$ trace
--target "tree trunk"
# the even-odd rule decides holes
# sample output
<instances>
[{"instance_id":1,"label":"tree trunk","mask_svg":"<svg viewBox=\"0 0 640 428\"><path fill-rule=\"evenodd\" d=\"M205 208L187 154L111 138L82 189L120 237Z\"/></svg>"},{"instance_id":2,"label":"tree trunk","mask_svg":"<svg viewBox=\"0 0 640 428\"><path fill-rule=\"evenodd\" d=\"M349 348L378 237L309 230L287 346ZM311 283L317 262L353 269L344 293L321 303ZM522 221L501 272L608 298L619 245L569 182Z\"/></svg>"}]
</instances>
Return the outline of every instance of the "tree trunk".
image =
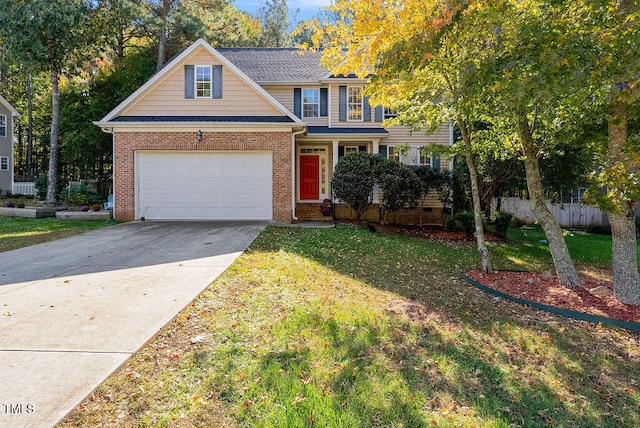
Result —
<instances>
[{"instance_id":1,"label":"tree trunk","mask_svg":"<svg viewBox=\"0 0 640 428\"><path fill-rule=\"evenodd\" d=\"M161 26L158 43L157 70L161 70L160 69L164 63L166 53L167 35L167 31L169 16L173 0L163 0L162 4L162 8L160 14L161 22Z\"/></svg>"},{"instance_id":2,"label":"tree trunk","mask_svg":"<svg viewBox=\"0 0 640 428\"><path fill-rule=\"evenodd\" d=\"M28 112L27 135L27 156L26 165L27 171L26 173L29 179L33 179L34 174L32 157L33 147L33 113L32 96L31 75L29 71L27 74L27 85L26 89L27 93L27 106Z\"/></svg>"},{"instance_id":3,"label":"tree trunk","mask_svg":"<svg viewBox=\"0 0 640 428\"><path fill-rule=\"evenodd\" d=\"M163 25L163 27L160 31L158 45L158 49L157 66L156 71L160 70L164 62L166 43L166 30Z\"/></svg>"},{"instance_id":4,"label":"tree trunk","mask_svg":"<svg viewBox=\"0 0 640 428\"><path fill-rule=\"evenodd\" d=\"M533 214L540 223L542 228L545 233L560 284L568 287L581 286L581 282L567 248L562 229L545 203L542 182L534 139L527 119L523 114L519 114L518 121L518 129L523 149L527 185L531 201Z\"/></svg>"},{"instance_id":5,"label":"tree trunk","mask_svg":"<svg viewBox=\"0 0 640 428\"><path fill-rule=\"evenodd\" d=\"M619 301L629 304L640 304L640 276L638 272L636 231L635 222L636 201L622 201L619 207L620 213L609 213L609 218L612 234L612 271L614 294ZM608 157L609 167L623 162L621 151L626 144L628 139L628 131L626 105L621 102L616 102L616 97L613 93L608 120ZM617 91L617 85L613 85L613 91Z\"/></svg>"},{"instance_id":6,"label":"tree trunk","mask_svg":"<svg viewBox=\"0 0 640 428\"><path fill-rule=\"evenodd\" d=\"M471 187L472 198L474 218L476 234L477 248L481 258L482 270L487 273L492 273L493 270L491 257L486 245L484 233L480 200L480 195L477 177L477 173L474 162L472 152L472 148L470 130L470 125L465 121L459 121L461 131L464 142L466 159L466 163L469 171Z\"/></svg>"},{"instance_id":7,"label":"tree trunk","mask_svg":"<svg viewBox=\"0 0 640 428\"><path fill-rule=\"evenodd\" d=\"M23 135L24 131L22 124L17 127L17 163L16 167L17 171L13 171L20 177L24 177L25 173L24 164L24 139Z\"/></svg>"},{"instance_id":8,"label":"tree trunk","mask_svg":"<svg viewBox=\"0 0 640 428\"><path fill-rule=\"evenodd\" d=\"M47 190L46 203L51 204L56 203L56 191L58 175L58 146L59 124L59 114L60 110L59 101L59 80L58 71L53 67L51 71L52 99L52 117L50 137L50 152L48 176L48 185Z\"/></svg>"}]
</instances>

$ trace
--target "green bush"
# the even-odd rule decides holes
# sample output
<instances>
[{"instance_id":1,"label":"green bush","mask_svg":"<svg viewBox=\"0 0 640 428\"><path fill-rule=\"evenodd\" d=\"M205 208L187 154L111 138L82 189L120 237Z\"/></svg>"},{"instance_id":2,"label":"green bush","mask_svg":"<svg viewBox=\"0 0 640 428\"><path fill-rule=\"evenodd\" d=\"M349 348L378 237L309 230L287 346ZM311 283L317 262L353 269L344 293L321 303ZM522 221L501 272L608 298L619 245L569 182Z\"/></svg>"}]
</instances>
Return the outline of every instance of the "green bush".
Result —
<instances>
[{"instance_id":1,"label":"green bush","mask_svg":"<svg viewBox=\"0 0 640 428\"><path fill-rule=\"evenodd\" d=\"M503 212L497 211L492 213L489 220L489 224L493 227L493 231L495 235L502 238L506 238L508 229L514 214Z\"/></svg>"},{"instance_id":2,"label":"green bush","mask_svg":"<svg viewBox=\"0 0 640 428\"><path fill-rule=\"evenodd\" d=\"M588 228L587 227L587 232L594 234L603 235L611 235L611 227L609 226L592 226ZM636 221L636 230L638 230L638 224Z\"/></svg>"},{"instance_id":3,"label":"green bush","mask_svg":"<svg viewBox=\"0 0 640 428\"><path fill-rule=\"evenodd\" d=\"M89 206L102 203L105 199L96 194L88 191L86 185L82 184L79 189L64 194L62 198L63 202L71 206L80 206L84 205Z\"/></svg>"},{"instance_id":4,"label":"green bush","mask_svg":"<svg viewBox=\"0 0 640 428\"><path fill-rule=\"evenodd\" d=\"M378 182L383 193L381 203L384 213L391 212L396 212L397 210L406 206L415 206L420 198L422 188L420 179L413 169L398 162L394 161L387 161L379 164ZM380 219L384 221L384 216Z\"/></svg>"},{"instance_id":5,"label":"green bush","mask_svg":"<svg viewBox=\"0 0 640 428\"><path fill-rule=\"evenodd\" d=\"M461 212L447 216L445 219L444 226L446 230L453 231L462 231L469 237L473 236L475 229L475 223L474 216L473 212Z\"/></svg>"},{"instance_id":6,"label":"green bush","mask_svg":"<svg viewBox=\"0 0 640 428\"><path fill-rule=\"evenodd\" d=\"M359 221L361 217L370 205L373 197L373 190L377 180L377 165L386 160L380 156L364 152L357 152L355 153L341 157L336 166L332 181L332 186L335 196L352 207L356 214L356 220Z\"/></svg>"},{"instance_id":7,"label":"green bush","mask_svg":"<svg viewBox=\"0 0 640 428\"><path fill-rule=\"evenodd\" d=\"M43 200L46 198L47 194L48 180L48 176L46 175L41 175L41 176L35 178L35 186L38 198L38 199Z\"/></svg>"}]
</instances>

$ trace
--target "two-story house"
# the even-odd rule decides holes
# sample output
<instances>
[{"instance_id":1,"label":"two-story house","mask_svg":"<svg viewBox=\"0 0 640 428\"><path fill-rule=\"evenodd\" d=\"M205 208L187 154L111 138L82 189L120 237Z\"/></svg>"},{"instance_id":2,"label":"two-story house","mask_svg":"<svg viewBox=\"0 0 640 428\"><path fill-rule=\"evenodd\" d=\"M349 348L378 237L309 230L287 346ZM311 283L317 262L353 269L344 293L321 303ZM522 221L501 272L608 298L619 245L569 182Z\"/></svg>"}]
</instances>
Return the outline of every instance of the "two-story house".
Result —
<instances>
[{"instance_id":1,"label":"two-story house","mask_svg":"<svg viewBox=\"0 0 640 428\"><path fill-rule=\"evenodd\" d=\"M13 119L20 116L19 114L4 97L0 96L0 195L4 195L8 192L12 192L13 182L14 163L13 158L14 148Z\"/></svg>"},{"instance_id":2,"label":"two-story house","mask_svg":"<svg viewBox=\"0 0 640 428\"><path fill-rule=\"evenodd\" d=\"M321 53L301 52L295 49L239 48L215 49L201 38L169 62L145 84L96 124L114 136L114 216L117 220L152 219L255 219L285 222L313 219L319 215L319 202L331 196L331 177L339 158L356 151L367 151L414 164L427 164L440 168L438 160L418 150L429 143L452 144L452 130L447 126L429 137L419 133L412 134L404 127L383 128L384 109L370 105L363 92L366 81L350 76L332 76L320 63ZM433 197L432 222L439 219L442 205Z\"/></svg>"}]
</instances>

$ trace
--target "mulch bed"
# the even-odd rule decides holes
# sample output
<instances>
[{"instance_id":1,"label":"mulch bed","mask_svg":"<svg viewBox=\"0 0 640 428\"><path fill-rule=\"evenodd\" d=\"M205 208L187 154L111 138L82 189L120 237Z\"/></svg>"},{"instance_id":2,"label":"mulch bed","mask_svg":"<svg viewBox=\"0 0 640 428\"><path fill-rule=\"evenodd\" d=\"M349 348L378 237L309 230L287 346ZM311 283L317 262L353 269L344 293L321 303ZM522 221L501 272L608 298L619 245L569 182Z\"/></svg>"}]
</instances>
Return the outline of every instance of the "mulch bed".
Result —
<instances>
[{"instance_id":1,"label":"mulch bed","mask_svg":"<svg viewBox=\"0 0 640 428\"><path fill-rule=\"evenodd\" d=\"M549 272L520 272L498 271L491 274L487 274L479 270L465 272L468 277L486 286L515 297L560 308L631 322L640 322L640 305L632 305L621 303L612 295L613 286L611 281L581 276L583 287L568 288L560 285L556 275Z\"/></svg>"}]
</instances>

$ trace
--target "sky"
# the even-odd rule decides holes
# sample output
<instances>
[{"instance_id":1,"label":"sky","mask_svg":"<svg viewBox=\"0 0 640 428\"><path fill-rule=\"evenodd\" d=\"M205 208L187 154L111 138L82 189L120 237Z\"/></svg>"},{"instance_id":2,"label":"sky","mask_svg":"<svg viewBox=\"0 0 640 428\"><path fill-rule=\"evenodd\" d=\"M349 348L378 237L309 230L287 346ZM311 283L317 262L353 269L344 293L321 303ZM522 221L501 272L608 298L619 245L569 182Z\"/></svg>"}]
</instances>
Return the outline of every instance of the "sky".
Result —
<instances>
[{"instance_id":1,"label":"sky","mask_svg":"<svg viewBox=\"0 0 640 428\"><path fill-rule=\"evenodd\" d=\"M299 9L296 18L300 21L312 18L320 11L323 6L328 6L331 4L331 0L287 0L290 12L290 19L294 17L295 10ZM237 8L246 12L255 13L260 6L265 2L262 0L235 0L232 4Z\"/></svg>"}]
</instances>

